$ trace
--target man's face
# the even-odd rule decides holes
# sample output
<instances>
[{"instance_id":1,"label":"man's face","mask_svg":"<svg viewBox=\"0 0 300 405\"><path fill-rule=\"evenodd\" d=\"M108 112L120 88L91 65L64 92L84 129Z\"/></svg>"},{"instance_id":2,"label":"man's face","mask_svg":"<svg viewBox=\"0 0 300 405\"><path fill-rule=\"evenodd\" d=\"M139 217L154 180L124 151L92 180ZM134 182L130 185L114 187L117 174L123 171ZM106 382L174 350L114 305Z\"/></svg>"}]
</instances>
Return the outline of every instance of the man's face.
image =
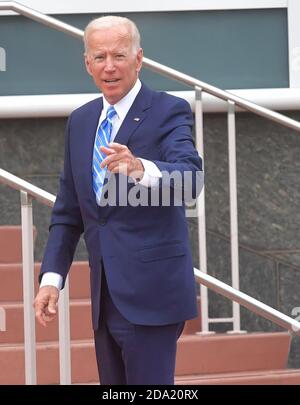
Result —
<instances>
[{"instance_id":1,"label":"man's face","mask_svg":"<svg viewBox=\"0 0 300 405\"><path fill-rule=\"evenodd\" d=\"M136 54L133 50L131 38L125 27L114 27L112 28L100 29L91 31L88 35L87 42L88 48L85 58L85 62L88 73L92 76L96 85L102 92L107 101L112 105L116 103L120 100L129 92L136 82L142 63L143 52L141 47Z\"/></svg>"}]
</instances>

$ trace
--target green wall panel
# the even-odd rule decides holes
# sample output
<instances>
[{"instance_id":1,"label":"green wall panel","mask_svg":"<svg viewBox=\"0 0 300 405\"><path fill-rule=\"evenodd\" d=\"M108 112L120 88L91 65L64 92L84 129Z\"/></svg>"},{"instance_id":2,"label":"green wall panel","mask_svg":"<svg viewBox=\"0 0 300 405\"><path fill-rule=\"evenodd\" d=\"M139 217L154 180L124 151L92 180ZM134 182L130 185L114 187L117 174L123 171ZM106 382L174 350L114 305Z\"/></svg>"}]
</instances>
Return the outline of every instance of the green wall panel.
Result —
<instances>
[{"instance_id":1,"label":"green wall panel","mask_svg":"<svg viewBox=\"0 0 300 405\"><path fill-rule=\"evenodd\" d=\"M289 86L288 67L288 51L287 18L286 9L267 9L263 10L171 12L147 13L125 13L136 22L142 34L142 44L147 57L217 86L225 89L242 88L277 88ZM96 92L92 79L86 74L82 56L83 47L80 41L20 16L1 16L0 21L0 46L6 50L6 72L0 72L0 95L72 93ZM177 90L188 89L175 81L169 80L144 68L141 78L155 88L165 90ZM96 15L61 15L55 17L82 29Z\"/></svg>"}]
</instances>

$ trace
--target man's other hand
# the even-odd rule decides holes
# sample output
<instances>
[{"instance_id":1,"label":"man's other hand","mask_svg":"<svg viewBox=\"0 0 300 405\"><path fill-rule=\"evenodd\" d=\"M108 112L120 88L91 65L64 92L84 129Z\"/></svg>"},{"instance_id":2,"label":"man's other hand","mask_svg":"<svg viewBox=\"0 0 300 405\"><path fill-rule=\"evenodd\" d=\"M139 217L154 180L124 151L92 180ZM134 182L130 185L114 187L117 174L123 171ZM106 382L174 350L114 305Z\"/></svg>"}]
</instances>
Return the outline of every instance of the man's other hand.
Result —
<instances>
[{"instance_id":1,"label":"man's other hand","mask_svg":"<svg viewBox=\"0 0 300 405\"><path fill-rule=\"evenodd\" d=\"M57 304L59 296L59 291L56 287L47 285L40 288L35 298L33 305L35 309L35 316L39 323L45 327L47 326L47 322L51 322L55 318L57 311Z\"/></svg>"}]
</instances>

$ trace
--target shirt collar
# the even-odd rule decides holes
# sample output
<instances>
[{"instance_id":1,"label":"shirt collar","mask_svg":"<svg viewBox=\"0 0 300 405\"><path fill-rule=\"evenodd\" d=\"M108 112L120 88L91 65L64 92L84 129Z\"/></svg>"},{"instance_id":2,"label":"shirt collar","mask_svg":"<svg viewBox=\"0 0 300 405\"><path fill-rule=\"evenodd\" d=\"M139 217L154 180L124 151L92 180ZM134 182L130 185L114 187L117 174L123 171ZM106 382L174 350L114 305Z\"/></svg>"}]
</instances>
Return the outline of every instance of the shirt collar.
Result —
<instances>
[{"instance_id":1,"label":"shirt collar","mask_svg":"<svg viewBox=\"0 0 300 405\"><path fill-rule=\"evenodd\" d=\"M133 87L121 100L114 105L114 107L120 120L123 121L125 118L136 97L140 90L142 85L140 80L138 78ZM106 112L110 105L105 98L104 96L103 99L103 111L106 116Z\"/></svg>"}]
</instances>

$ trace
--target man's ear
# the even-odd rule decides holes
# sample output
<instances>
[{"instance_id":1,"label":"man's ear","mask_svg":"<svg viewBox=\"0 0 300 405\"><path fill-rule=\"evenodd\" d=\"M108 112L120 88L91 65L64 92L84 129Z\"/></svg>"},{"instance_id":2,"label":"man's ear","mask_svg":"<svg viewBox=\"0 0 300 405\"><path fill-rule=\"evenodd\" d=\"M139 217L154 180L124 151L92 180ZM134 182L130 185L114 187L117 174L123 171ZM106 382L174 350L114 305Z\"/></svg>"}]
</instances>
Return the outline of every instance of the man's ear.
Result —
<instances>
[{"instance_id":1,"label":"man's ear","mask_svg":"<svg viewBox=\"0 0 300 405\"><path fill-rule=\"evenodd\" d=\"M142 68L143 56L143 50L141 47L138 51L136 58L137 62L136 71L139 72L140 72L141 68Z\"/></svg>"},{"instance_id":2,"label":"man's ear","mask_svg":"<svg viewBox=\"0 0 300 405\"><path fill-rule=\"evenodd\" d=\"M84 58L85 64L86 69L89 75L93 75L92 74L90 67L90 62L89 58L87 54L84 54Z\"/></svg>"}]
</instances>

